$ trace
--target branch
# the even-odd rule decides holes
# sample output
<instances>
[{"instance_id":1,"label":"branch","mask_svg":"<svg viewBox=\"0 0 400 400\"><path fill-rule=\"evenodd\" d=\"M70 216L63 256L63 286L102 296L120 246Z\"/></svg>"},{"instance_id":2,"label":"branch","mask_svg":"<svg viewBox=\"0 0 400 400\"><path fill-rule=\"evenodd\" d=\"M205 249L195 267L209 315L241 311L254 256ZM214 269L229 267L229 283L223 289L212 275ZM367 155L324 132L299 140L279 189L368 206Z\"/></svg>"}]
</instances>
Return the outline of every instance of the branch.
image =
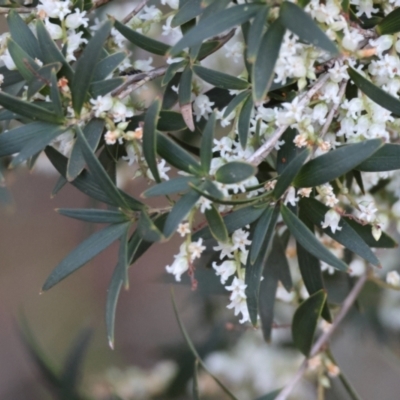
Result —
<instances>
[{"instance_id":1,"label":"branch","mask_svg":"<svg viewBox=\"0 0 400 400\"><path fill-rule=\"evenodd\" d=\"M30 8L28 7L0 7L0 14L7 14L12 10L13 10L19 13L31 13L37 10L36 9L35 7Z\"/></svg>"},{"instance_id":2,"label":"branch","mask_svg":"<svg viewBox=\"0 0 400 400\"><path fill-rule=\"evenodd\" d=\"M149 0L142 0L121 22L121 23L125 24L128 22L142 10L145 6L148 1Z\"/></svg>"},{"instance_id":3,"label":"branch","mask_svg":"<svg viewBox=\"0 0 400 400\"><path fill-rule=\"evenodd\" d=\"M312 348L309 358L316 356L325 346L332 335L349 311L351 307L357 298L368 278L368 273L366 273L360 277L344 301L341 309L332 324L329 330L328 330L321 335ZM308 359L305 359L296 374L286 387L282 390L275 400L286 400L297 384L300 380L307 369L308 363Z\"/></svg>"},{"instance_id":4,"label":"branch","mask_svg":"<svg viewBox=\"0 0 400 400\"><path fill-rule=\"evenodd\" d=\"M290 125L283 125L275 131L271 137L254 153L246 160L255 165L259 165L265 158L273 149L279 139L289 126ZM329 78L329 74L325 74L320 76L313 86L302 96L299 102L299 106L303 106L307 104L315 94L319 91Z\"/></svg>"}]
</instances>

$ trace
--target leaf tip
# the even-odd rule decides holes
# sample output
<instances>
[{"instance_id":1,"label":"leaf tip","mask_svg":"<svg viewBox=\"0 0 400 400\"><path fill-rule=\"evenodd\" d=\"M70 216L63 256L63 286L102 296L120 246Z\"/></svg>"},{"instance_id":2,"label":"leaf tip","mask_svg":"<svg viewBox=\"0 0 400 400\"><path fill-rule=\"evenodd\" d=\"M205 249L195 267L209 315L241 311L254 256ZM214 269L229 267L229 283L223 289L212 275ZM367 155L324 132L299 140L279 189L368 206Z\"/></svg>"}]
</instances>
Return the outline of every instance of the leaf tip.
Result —
<instances>
[{"instance_id":1,"label":"leaf tip","mask_svg":"<svg viewBox=\"0 0 400 400\"><path fill-rule=\"evenodd\" d=\"M110 348L112 349L110 350L114 350L114 340L113 338L109 338L109 339L108 343Z\"/></svg>"}]
</instances>

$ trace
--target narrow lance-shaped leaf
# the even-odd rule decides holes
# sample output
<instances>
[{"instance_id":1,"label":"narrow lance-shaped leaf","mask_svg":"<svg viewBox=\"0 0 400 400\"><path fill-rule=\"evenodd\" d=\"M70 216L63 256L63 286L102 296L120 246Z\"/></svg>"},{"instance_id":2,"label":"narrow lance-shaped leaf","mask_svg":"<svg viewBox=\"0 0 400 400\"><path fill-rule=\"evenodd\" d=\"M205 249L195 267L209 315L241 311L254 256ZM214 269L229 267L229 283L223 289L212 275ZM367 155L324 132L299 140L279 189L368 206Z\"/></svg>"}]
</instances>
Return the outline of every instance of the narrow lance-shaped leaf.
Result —
<instances>
[{"instance_id":1,"label":"narrow lance-shaped leaf","mask_svg":"<svg viewBox=\"0 0 400 400\"><path fill-rule=\"evenodd\" d=\"M255 61L252 70L252 81L253 97L256 104L262 102L271 86L274 76L274 72L285 30L281 23L279 18L272 23L262 37L258 50L255 56Z\"/></svg>"},{"instance_id":2,"label":"narrow lance-shaped leaf","mask_svg":"<svg viewBox=\"0 0 400 400\"><path fill-rule=\"evenodd\" d=\"M126 215L119 211L110 210L94 209L75 209L61 208L56 210L58 213L64 216L80 220L93 223L109 223L113 224L126 222L130 219Z\"/></svg>"},{"instance_id":3,"label":"narrow lance-shaped leaf","mask_svg":"<svg viewBox=\"0 0 400 400\"><path fill-rule=\"evenodd\" d=\"M179 131L183 130L187 128L186 124L182 117L181 113L173 111L162 110L159 114L159 117L157 125L157 130L164 132Z\"/></svg>"},{"instance_id":4,"label":"narrow lance-shaped leaf","mask_svg":"<svg viewBox=\"0 0 400 400\"><path fill-rule=\"evenodd\" d=\"M103 190L107 195L114 203L116 205L125 208L127 207L126 201L116 187L107 173L102 166L90 147L80 128L81 127L76 126L77 141L80 145L83 156L93 177L96 182ZM138 209L140 209L142 205L138 201Z\"/></svg>"},{"instance_id":5,"label":"narrow lance-shaped leaf","mask_svg":"<svg viewBox=\"0 0 400 400\"><path fill-rule=\"evenodd\" d=\"M190 66L191 65L187 65L184 70L181 76L179 86L179 90L178 95L180 108L181 110L182 116L188 128L193 132L195 128L193 120L193 116L191 100L192 88L192 82L193 72Z\"/></svg>"},{"instance_id":6,"label":"narrow lance-shaped leaf","mask_svg":"<svg viewBox=\"0 0 400 400\"><path fill-rule=\"evenodd\" d=\"M56 69L53 68L51 72L50 83L51 81L50 92L50 98L56 115L61 118L63 117L63 113L62 102L60 92L57 84L57 80Z\"/></svg>"},{"instance_id":7,"label":"narrow lance-shaped leaf","mask_svg":"<svg viewBox=\"0 0 400 400\"><path fill-rule=\"evenodd\" d=\"M334 55L339 53L336 46L319 27L313 19L300 7L293 3L286 1L284 1L280 8L280 20L285 27L297 35L300 39L312 44Z\"/></svg>"},{"instance_id":8,"label":"narrow lance-shaped leaf","mask_svg":"<svg viewBox=\"0 0 400 400\"><path fill-rule=\"evenodd\" d=\"M39 66L30 55L15 42L10 38L7 43L7 47L9 51L10 55L14 62L19 72L23 77L27 81L35 77L35 72L39 69Z\"/></svg>"},{"instance_id":9,"label":"narrow lance-shaped leaf","mask_svg":"<svg viewBox=\"0 0 400 400\"><path fill-rule=\"evenodd\" d=\"M167 53L170 48L170 46L141 34L131 29L118 21L115 20L114 25L117 30L129 41L135 45L151 53L163 56Z\"/></svg>"},{"instance_id":10,"label":"narrow lance-shaped leaf","mask_svg":"<svg viewBox=\"0 0 400 400\"><path fill-rule=\"evenodd\" d=\"M353 252L357 254L372 264L372 265L379 266L380 262L370 248L351 226L341 217L339 224L339 228L334 233L330 227L325 228L323 232ZM321 228L321 226L324 221L324 215L331 209L313 198L303 198L300 202L300 207L304 207L303 213L307 216L308 219Z\"/></svg>"},{"instance_id":11,"label":"narrow lance-shaped leaf","mask_svg":"<svg viewBox=\"0 0 400 400\"><path fill-rule=\"evenodd\" d=\"M79 116L82 108L87 96L91 82L92 82L95 68L97 62L103 49L103 45L111 30L112 26L112 22L108 20L98 29L93 37L89 41L75 65L75 73L71 85L72 102L75 113Z\"/></svg>"},{"instance_id":12,"label":"narrow lance-shaped leaf","mask_svg":"<svg viewBox=\"0 0 400 400\"><path fill-rule=\"evenodd\" d=\"M215 174L215 178L218 182L228 184L233 184L238 183L247 179L254 175L256 172L256 168L252 165L248 163L237 161L232 161L222 166L217 170Z\"/></svg>"},{"instance_id":13,"label":"narrow lance-shaped leaf","mask_svg":"<svg viewBox=\"0 0 400 400\"><path fill-rule=\"evenodd\" d=\"M44 291L49 289L55 285L89 261L123 235L130 225L130 221L125 223L111 225L95 233L81 243L59 263L47 279L43 286Z\"/></svg>"},{"instance_id":14,"label":"narrow lance-shaped leaf","mask_svg":"<svg viewBox=\"0 0 400 400\"><path fill-rule=\"evenodd\" d=\"M200 154L201 156L201 166L205 173L209 173L211 162L213 155L213 150L212 152L215 127L216 115L214 111L210 116L205 127L203 131L202 137Z\"/></svg>"},{"instance_id":15,"label":"narrow lance-shaped leaf","mask_svg":"<svg viewBox=\"0 0 400 400\"><path fill-rule=\"evenodd\" d=\"M68 181L74 180L82 171L85 165L85 160L82 153L80 144L78 140L75 140L68 162L67 171L66 176ZM96 151L98 145L104 130L105 120L97 118L92 118L86 125L83 129L83 133L89 145L93 152Z\"/></svg>"},{"instance_id":16,"label":"narrow lance-shaped leaf","mask_svg":"<svg viewBox=\"0 0 400 400\"><path fill-rule=\"evenodd\" d=\"M190 182L195 185L199 185L201 181L196 178L191 176L187 177L188 176L182 176L184 177L179 177L166 181L160 183L146 190L140 197L146 198L177 193L190 190L189 184Z\"/></svg>"},{"instance_id":17,"label":"narrow lance-shaped leaf","mask_svg":"<svg viewBox=\"0 0 400 400\"><path fill-rule=\"evenodd\" d=\"M168 84L176 75L178 70L186 66L187 62L187 60L181 60L183 61L175 62L169 65L166 71L162 80L162 84L163 86ZM163 109L165 108L164 106Z\"/></svg>"},{"instance_id":18,"label":"narrow lance-shaped leaf","mask_svg":"<svg viewBox=\"0 0 400 400\"><path fill-rule=\"evenodd\" d=\"M327 297L325 290L321 290L312 295L301 304L294 314L292 325L292 335L295 346L307 357L309 356L311 349L319 318Z\"/></svg>"},{"instance_id":19,"label":"narrow lance-shaped leaf","mask_svg":"<svg viewBox=\"0 0 400 400\"><path fill-rule=\"evenodd\" d=\"M375 29L376 29L379 35L396 34L394 33L400 32L400 9L395 9L387 15L383 20L379 22Z\"/></svg>"},{"instance_id":20,"label":"narrow lance-shaped leaf","mask_svg":"<svg viewBox=\"0 0 400 400\"><path fill-rule=\"evenodd\" d=\"M265 264L267 252L275 227L277 219L279 215L279 206L277 205L273 208L271 208L271 214L269 220L264 222L268 223L265 231L261 248L253 265L249 256L246 265L246 269L245 282L247 286L245 291L246 295L246 300L249 313L252 324L256 326L258 322L259 293L260 289L261 278Z\"/></svg>"},{"instance_id":21,"label":"narrow lance-shaped leaf","mask_svg":"<svg viewBox=\"0 0 400 400\"><path fill-rule=\"evenodd\" d=\"M358 88L367 96L376 103L386 109L390 111L396 116L400 116L400 102L398 98L396 98L375 85L349 66L348 73L350 77Z\"/></svg>"},{"instance_id":22,"label":"narrow lance-shaped leaf","mask_svg":"<svg viewBox=\"0 0 400 400\"><path fill-rule=\"evenodd\" d=\"M304 163L310 154L310 149L305 149L290 162L279 176L272 194L274 199L278 199L282 196L292 183L297 174Z\"/></svg>"},{"instance_id":23,"label":"narrow lance-shaped leaf","mask_svg":"<svg viewBox=\"0 0 400 400\"><path fill-rule=\"evenodd\" d=\"M51 87L51 75L53 70L56 74L61 68L61 63L52 63L39 68L35 73L35 75L29 80L28 85L27 97L29 99L35 94L40 91L47 86ZM57 115L63 116L58 110Z\"/></svg>"},{"instance_id":24,"label":"narrow lance-shaped leaf","mask_svg":"<svg viewBox=\"0 0 400 400\"><path fill-rule=\"evenodd\" d=\"M211 204L211 208L205 210L205 214L208 224L210 230L215 239L220 242L226 243L228 240L228 233L226 227L220 214L215 205Z\"/></svg>"},{"instance_id":25,"label":"narrow lance-shaped leaf","mask_svg":"<svg viewBox=\"0 0 400 400\"><path fill-rule=\"evenodd\" d=\"M263 31L267 21L267 17L269 12L269 8L270 7L266 6L256 15L251 25L248 33L247 44L247 52L246 54L248 62L253 63L257 55L260 43L263 36Z\"/></svg>"},{"instance_id":26,"label":"narrow lance-shaped leaf","mask_svg":"<svg viewBox=\"0 0 400 400\"><path fill-rule=\"evenodd\" d=\"M127 279L127 271L129 263L128 252L128 238L129 226L127 226L125 230L121 235L119 253L117 266L115 267L107 293L106 308L106 321L107 335L110 347L114 349L114 336L115 316L118 297L123 284ZM140 242L136 242L136 246L132 249L135 253Z\"/></svg>"},{"instance_id":27,"label":"narrow lance-shaped leaf","mask_svg":"<svg viewBox=\"0 0 400 400\"><path fill-rule=\"evenodd\" d=\"M97 81L104 80L120 65L127 55L125 52L117 52L106 57L97 63L94 70L93 77L93 81Z\"/></svg>"},{"instance_id":28,"label":"narrow lance-shaped leaf","mask_svg":"<svg viewBox=\"0 0 400 400\"><path fill-rule=\"evenodd\" d=\"M294 181L294 186L301 187L311 187L320 185L324 183L329 182L353 169L363 161L367 159L379 149L383 144L382 139L372 139L360 143L345 145L337 149L324 154L310 161L303 166Z\"/></svg>"},{"instance_id":29,"label":"narrow lance-shaped leaf","mask_svg":"<svg viewBox=\"0 0 400 400\"><path fill-rule=\"evenodd\" d=\"M148 214L144 211L142 211L138 223L137 229L139 234L145 241L152 242L156 242L164 240L165 238L161 231L158 228Z\"/></svg>"},{"instance_id":30,"label":"narrow lance-shaped leaf","mask_svg":"<svg viewBox=\"0 0 400 400\"><path fill-rule=\"evenodd\" d=\"M380 172L396 170L400 169L400 144L385 144L380 148L371 156L365 160L360 164L356 168L357 170L365 172Z\"/></svg>"},{"instance_id":31,"label":"narrow lance-shaped leaf","mask_svg":"<svg viewBox=\"0 0 400 400\"><path fill-rule=\"evenodd\" d=\"M215 36L227 30L245 22L262 10L263 6L256 4L245 4L232 7L226 10L222 10L211 15L203 19L193 28L186 33L181 40L176 43L169 52L172 57L176 55L187 47L191 47L201 42L210 37Z\"/></svg>"},{"instance_id":32,"label":"narrow lance-shaped leaf","mask_svg":"<svg viewBox=\"0 0 400 400\"><path fill-rule=\"evenodd\" d=\"M235 96L233 98L228 104L224 112L223 117L225 118L229 116L238 106L246 100L249 93L248 91L244 91Z\"/></svg>"},{"instance_id":33,"label":"narrow lance-shaped leaf","mask_svg":"<svg viewBox=\"0 0 400 400\"><path fill-rule=\"evenodd\" d=\"M242 90L249 88L249 83L244 80L225 73L213 70L203 67L199 65L194 65L193 68L194 71L200 78L214 86L225 89Z\"/></svg>"},{"instance_id":34,"label":"narrow lance-shaped leaf","mask_svg":"<svg viewBox=\"0 0 400 400\"><path fill-rule=\"evenodd\" d=\"M105 80L91 82L89 89L90 93L93 98L97 98L99 96L103 96L111 92L117 88L124 83L124 78L120 77L116 78L113 78Z\"/></svg>"},{"instance_id":35,"label":"narrow lance-shaped leaf","mask_svg":"<svg viewBox=\"0 0 400 400\"><path fill-rule=\"evenodd\" d=\"M156 128L160 110L161 106L161 102L160 99L156 99L149 108L146 113L143 130L143 155L156 182L160 182L161 180L159 174L158 167L156 159L157 141L157 133Z\"/></svg>"},{"instance_id":36,"label":"narrow lance-shaped leaf","mask_svg":"<svg viewBox=\"0 0 400 400\"><path fill-rule=\"evenodd\" d=\"M203 0L189 0L181 7L180 7L178 11L174 16L171 22L171 27L177 27L182 25L188 22L202 13L204 9Z\"/></svg>"},{"instance_id":37,"label":"narrow lance-shaped leaf","mask_svg":"<svg viewBox=\"0 0 400 400\"><path fill-rule=\"evenodd\" d=\"M274 207L268 206L263 213L257 222L254 231L252 243L250 249L249 255L251 264L254 264L259 254L264 242L269 226L271 222L274 210Z\"/></svg>"},{"instance_id":38,"label":"narrow lance-shaped leaf","mask_svg":"<svg viewBox=\"0 0 400 400\"><path fill-rule=\"evenodd\" d=\"M253 109L254 103L250 94L245 101L240 111L238 122L238 131L240 143L242 148L245 149L247 144L248 134L250 127L250 122L251 116Z\"/></svg>"},{"instance_id":39,"label":"narrow lance-shaped leaf","mask_svg":"<svg viewBox=\"0 0 400 400\"><path fill-rule=\"evenodd\" d=\"M347 265L336 257L327 249L321 243L300 219L282 203L281 208L281 213L284 221L293 235L299 243L317 258L323 261L339 270L344 271L348 269Z\"/></svg>"},{"instance_id":40,"label":"narrow lance-shaped leaf","mask_svg":"<svg viewBox=\"0 0 400 400\"><path fill-rule=\"evenodd\" d=\"M199 199L200 198L200 194L193 190L191 190L177 201L167 218L164 228L164 234L166 238L169 238L176 230L181 222L187 215L192 209Z\"/></svg>"}]
</instances>

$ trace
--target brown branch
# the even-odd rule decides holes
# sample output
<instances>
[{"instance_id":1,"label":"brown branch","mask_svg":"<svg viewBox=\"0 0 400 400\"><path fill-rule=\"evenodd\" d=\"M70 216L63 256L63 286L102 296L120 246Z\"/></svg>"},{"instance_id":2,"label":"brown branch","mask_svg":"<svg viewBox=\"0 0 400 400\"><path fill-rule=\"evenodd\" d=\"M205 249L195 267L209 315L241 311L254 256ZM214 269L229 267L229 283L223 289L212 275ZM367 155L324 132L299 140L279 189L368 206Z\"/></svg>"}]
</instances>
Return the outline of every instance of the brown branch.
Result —
<instances>
[{"instance_id":1,"label":"brown branch","mask_svg":"<svg viewBox=\"0 0 400 400\"><path fill-rule=\"evenodd\" d=\"M321 335L312 348L310 354L309 359L315 356L324 348L334 332L347 314L363 288L368 278L368 272L360 277L344 301L341 309L329 329ZM286 400L306 371L308 364L308 359L305 359L295 375L289 383L280 393L275 400Z\"/></svg>"},{"instance_id":2,"label":"brown branch","mask_svg":"<svg viewBox=\"0 0 400 400\"><path fill-rule=\"evenodd\" d=\"M124 24L125 24L128 22L142 10L145 6L148 1L149 0L143 0L120 22Z\"/></svg>"},{"instance_id":3,"label":"brown branch","mask_svg":"<svg viewBox=\"0 0 400 400\"><path fill-rule=\"evenodd\" d=\"M31 8L27 7L0 7L0 14L7 14L12 10L13 10L19 13L31 13L36 11L36 8L34 7Z\"/></svg>"}]
</instances>

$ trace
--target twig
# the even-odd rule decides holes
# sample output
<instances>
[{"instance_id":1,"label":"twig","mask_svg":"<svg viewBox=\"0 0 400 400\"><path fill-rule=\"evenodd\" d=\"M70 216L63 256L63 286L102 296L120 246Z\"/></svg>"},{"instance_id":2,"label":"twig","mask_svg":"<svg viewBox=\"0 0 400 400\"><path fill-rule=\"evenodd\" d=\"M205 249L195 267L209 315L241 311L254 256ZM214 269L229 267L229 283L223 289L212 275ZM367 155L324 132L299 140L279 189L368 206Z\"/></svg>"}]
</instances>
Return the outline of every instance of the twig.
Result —
<instances>
[{"instance_id":1,"label":"twig","mask_svg":"<svg viewBox=\"0 0 400 400\"><path fill-rule=\"evenodd\" d=\"M336 104L334 104L330 111L328 115L325 123L321 130L320 135L319 135L321 139L325 136L340 105L340 102L345 92L347 83L347 80L344 80L340 85L338 96L338 100Z\"/></svg>"},{"instance_id":2,"label":"twig","mask_svg":"<svg viewBox=\"0 0 400 400\"><path fill-rule=\"evenodd\" d=\"M279 139L289 126L290 125L283 125L275 131L271 137L254 153L246 160L255 165L259 165L263 160L272 150ZM299 102L299 106L303 106L307 104L311 99L321 88L326 82L329 78L329 74L321 75L314 85L302 96Z\"/></svg>"},{"instance_id":3,"label":"twig","mask_svg":"<svg viewBox=\"0 0 400 400\"><path fill-rule=\"evenodd\" d=\"M125 24L128 22L142 10L148 1L149 0L143 0L120 22L124 24Z\"/></svg>"},{"instance_id":4,"label":"twig","mask_svg":"<svg viewBox=\"0 0 400 400\"><path fill-rule=\"evenodd\" d=\"M12 10L13 10L19 13L31 13L37 10L36 9L35 7L30 8L28 7L0 7L0 14L7 14Z\"/></svg>"},{"instance_id":5,"label":"twig","mask_svg":"<svg viewBox=\"0 0 400 400\"><path fill-rule=\"evenodd\" d=\"M361 291L368 278L368 274L364 273L358 280L344 301L341 309L332 324L329 330L328 330L322 334L313 346L309 357L311 358L318 354L323 349L330 338L343 319L347 314ZM305 359L296 374L286 387L282 390L275 400L286 400L306 371L308 363L308 359Z\"/></svg>"}]
</instances>

